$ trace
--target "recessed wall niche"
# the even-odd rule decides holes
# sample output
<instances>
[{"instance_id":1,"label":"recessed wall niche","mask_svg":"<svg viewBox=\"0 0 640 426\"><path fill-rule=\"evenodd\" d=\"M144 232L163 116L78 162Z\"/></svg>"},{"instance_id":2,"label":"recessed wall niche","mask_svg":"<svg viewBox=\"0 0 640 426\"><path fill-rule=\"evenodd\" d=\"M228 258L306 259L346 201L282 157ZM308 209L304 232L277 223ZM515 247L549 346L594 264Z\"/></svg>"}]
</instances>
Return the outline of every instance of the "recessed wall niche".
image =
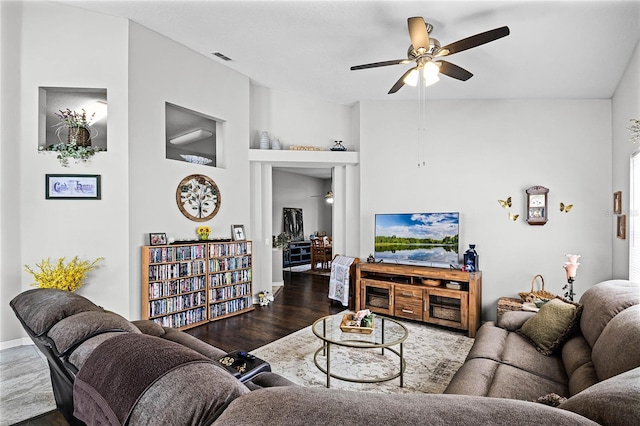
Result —
<instances>
[{"instance_id":1,"label":"recessed wall niche","mask_svg":"<svg viewBox=\"0 0 640 426\"><path fill-rule=\"evenodd\" d=\"M165 106L166 136L165 144L166 148L166 158L174 160L215 167L223 167L222 156L222 121L198 112L166 102Z\"/></svg>"},{"instance_id":2,"label":"recessed wall niche","mask_svg":"<svg viewBox=\"0 0 640 426\"><path fill-rule=\"evenodd\" d=\"M97 88L39 87L39 117L38 146L39 150L43 150L53 145L69 142L69 127L65 125L59 115L69 110L76 116L81 116L84 109L90 140L90 145L102 151L107 151L107 89Z\"/></svg>"}]
</instances>

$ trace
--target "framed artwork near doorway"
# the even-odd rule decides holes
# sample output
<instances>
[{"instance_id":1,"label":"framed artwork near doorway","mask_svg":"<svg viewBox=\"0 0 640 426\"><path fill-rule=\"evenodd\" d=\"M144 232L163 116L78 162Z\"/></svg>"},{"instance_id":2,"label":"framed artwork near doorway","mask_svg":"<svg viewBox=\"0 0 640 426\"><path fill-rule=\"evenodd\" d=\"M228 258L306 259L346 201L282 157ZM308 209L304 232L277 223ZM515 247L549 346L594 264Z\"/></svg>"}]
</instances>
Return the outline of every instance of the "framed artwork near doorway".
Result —
<instances>
[{"instance_id":1,"label":"framed artwork near doorway","mask_svg":"<svg viewBox=\"0 0 640 426\"><path fill-rule=\"evenodd\" d=\"M302 208L283 207L283 218L284 232L290 237L290 241L304 241L303 215Z\"/></svg>"}]
</instances>

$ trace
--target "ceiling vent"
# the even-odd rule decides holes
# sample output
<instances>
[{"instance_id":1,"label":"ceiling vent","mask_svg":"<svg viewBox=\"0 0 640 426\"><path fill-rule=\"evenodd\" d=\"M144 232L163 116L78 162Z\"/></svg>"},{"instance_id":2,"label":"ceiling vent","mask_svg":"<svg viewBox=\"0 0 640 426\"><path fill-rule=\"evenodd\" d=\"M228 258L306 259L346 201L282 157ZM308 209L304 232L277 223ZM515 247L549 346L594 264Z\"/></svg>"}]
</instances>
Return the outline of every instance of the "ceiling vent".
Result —
<instances>
[{"instance_id":1,"label":"ceiling vent","mask_svg":"<svg viewBox=\"0 0 640 426\"><path fill-rule=\"evenodd\" d=\"M213 56L214 55L220 58L225 61L231 61L232 59L223 54L219 52L213 52Z\"/></svg>"}]
</instances>

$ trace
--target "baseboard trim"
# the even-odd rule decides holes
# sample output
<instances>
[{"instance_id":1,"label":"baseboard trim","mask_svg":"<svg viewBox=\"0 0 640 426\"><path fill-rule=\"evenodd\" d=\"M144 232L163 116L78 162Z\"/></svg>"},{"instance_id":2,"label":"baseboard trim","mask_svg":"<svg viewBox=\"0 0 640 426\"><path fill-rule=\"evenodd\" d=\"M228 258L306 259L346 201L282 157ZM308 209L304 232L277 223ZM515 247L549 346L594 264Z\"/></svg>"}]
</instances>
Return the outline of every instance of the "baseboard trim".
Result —
<instances>
[{"instance_id":1,"label":"baseboard trim","mask_svg":"<svg viewBox=\"0 0 640 426\"><path fill-rule=\"evenodd\" d=\"M34 344L32 340L31 339L27 337L23 337L23 338L11 340L10 341L0 342L0 350L8 349L11 348L24 345L32 345Z\"/></svg>"}]
</instances>

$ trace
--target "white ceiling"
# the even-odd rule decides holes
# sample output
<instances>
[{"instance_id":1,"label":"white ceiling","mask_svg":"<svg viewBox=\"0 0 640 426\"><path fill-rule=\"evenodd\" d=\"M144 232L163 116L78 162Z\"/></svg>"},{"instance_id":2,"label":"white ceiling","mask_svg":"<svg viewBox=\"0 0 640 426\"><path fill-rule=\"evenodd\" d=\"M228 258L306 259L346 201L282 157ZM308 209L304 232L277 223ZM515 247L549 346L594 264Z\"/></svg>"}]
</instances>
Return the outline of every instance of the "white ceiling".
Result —
<instances>
[{"instance_id":1,"label":"white ceiling","mask_svg":"<svg viewBox=\"0 0 640 426\"><path fill-rule=\"evenodd\" d=\"M447 57L449 61L472 72L475 76L465 82L442 76L441 81L428 89L427 98L437 99L610 98L640 37L640 1L285 1L62 1L58 2L131 19L251 78L254 83L276 89L304 94L347 105L362 100L416 99L415 89L406 86L392 96L387 91L411 64L364 70L350 71L350 66L379 61L405 58L410 44L407 27L407 17L421 16L435 27L430 35L445 45L478 33L506 25L512 30L508 37ZM219 51L233 60L226 63L211 53Z\"/></svg>"}]
</instances>

